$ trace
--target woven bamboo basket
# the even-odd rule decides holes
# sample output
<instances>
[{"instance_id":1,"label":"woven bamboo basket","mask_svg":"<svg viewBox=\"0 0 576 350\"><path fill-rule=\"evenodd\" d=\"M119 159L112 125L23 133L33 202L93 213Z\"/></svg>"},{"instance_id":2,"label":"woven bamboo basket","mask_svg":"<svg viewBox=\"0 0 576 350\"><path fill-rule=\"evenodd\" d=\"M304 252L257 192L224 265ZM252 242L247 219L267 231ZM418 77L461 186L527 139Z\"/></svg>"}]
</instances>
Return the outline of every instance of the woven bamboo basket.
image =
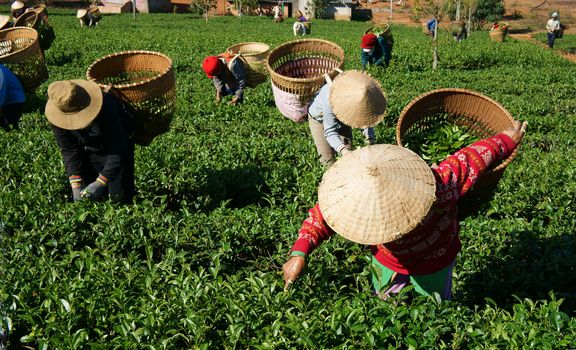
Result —
<instances>
[{"instance_id":1,"label":"woven bamboo basket","mask_svg":"<svg viewBox=\"0 0 576 350\"><path fill-rule=\"evenodd\" d=\"M268 44L257 42L244 42L246 43L241 43L228 47L227 51L234 54L241 54L248 64L260 62L266 59L270 51L270 48Z\"/></svg>"},{"instance_id":2,"label":"woven bamboo basket","mask_svg":"<svg viewBox=\"0 0 576 350\"><path fill-rule=\"evenodd\" d=\"M39 43L42 50L46 50L50 48L53 41L55 37L53 29L37 12L33 11L27 11L16 20L13 27L27 27L34 28L38 32L39 38Z\"/></svg>"},{"instance_id":3,"label":"woven bamboo basket","mask_svg":"<svg viewBox=\"0 0 576 350\"><path fill-rule=\"evenodd\" d=\"M499 42L504 42L506 35L506 31L505 31L497 29L489 32L490 38L492 41Z\"/></svg>"},{"instance_id":4,"label":"woven bamboo basket","mask_svg":"<svg viewBox=\"0 0 576 350\"><path fill-rule=\"evenodd\" d=\"M87 10L87 12L93 14L97 20L101 19L102 15L102 14L100 11L99 7L95 5L91 5Z\"/></svg>"},{"instance_id":5,"label":"woven bamboo basket","mask_svg":"<svg viewBox=\"0 0 576 350\"><path fill-rule=\"evenodd\" d=\"M299 96L303 104L309 102L313 96L325 83L324 74L328 74L333 79L338 73L337 69L343 69L344 63L344 52L342 48L333 42L319 39L302 39L289 42L279 46L270 52L266 62L268 71L275 86L281 90Z\"/></svg>"},{"instance_id":6,"label":"woven bamboo basket","mask_svg":"<svg viewBox=\"0 0 576 350\"><path fill-rule=\"evenodd\" d=\"M397 124L396 133L398 145L403 146L403 140L412 135L422 134L439 123L441 118L463 128L471 135L481 138L492 136L504 130L513 125L513 117L505 108L493 99L474 91L463 89L439 89L422 94L409 103L402 111ZM517 154L517 149L509 157L499 164L485 172L475 185L459 202L460 209L469 212L478 208L482 203L482 199L488 198L495 189L507 166Z\"/></svg>"},{"instance_id":7,"label":"woven bamboo basket","mask_svg":"<svg viewBox=\"0 0 576 350\"><path fill-rule=\"evenodd\" d=\"M48 79L48 72L43 53L40 47L38 34L35 29L26 27L14 27L8 29L0 30L0 62L8 67L18 78L26 92L33 93L42 83Z\"/></svg>"},{"instance_id":8,"label":"woven bamboo basket","mask_svg":"<svg viewBox=\"0 0 576 350\"><path fill-rule=\"evenodd\" d=\"M135 121L135 128L134 141L138 144L146 146L150 144L155 137L168 131L176 105L176 91L175 76L172 61L169 57L161 53L149 51L126 51L112 54L97 60L88 69L86 75L88 80L94 81L103 89L111 88L111 92L121 99L134 115Z\"/></svg>"},{"instance_id":9,"label":"woven bamboo basket","mask_svg":"<svg viewBox=\"0 0 576 350\"><path fill-rule=\"evenodd\" d=\"M48 23L48 14L46 5L42 4L38 4L33 6L28 10L31 10L37 13L39 17L43 19L44 21Z\"/></svg>"}]
</instances>

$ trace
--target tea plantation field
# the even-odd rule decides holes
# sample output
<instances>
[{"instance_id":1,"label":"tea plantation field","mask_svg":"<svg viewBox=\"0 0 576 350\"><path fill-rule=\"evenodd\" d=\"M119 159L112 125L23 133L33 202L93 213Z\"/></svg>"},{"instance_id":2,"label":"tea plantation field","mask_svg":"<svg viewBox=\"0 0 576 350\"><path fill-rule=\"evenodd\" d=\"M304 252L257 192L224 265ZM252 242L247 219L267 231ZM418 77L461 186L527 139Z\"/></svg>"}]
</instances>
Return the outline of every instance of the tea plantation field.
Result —
<instances>
[{"instance_id":1,"label":"tea plantation field","mask_svg":"<svg viewBox=\"0 0 576 350\"><path fill-rule=\"evenodd\" d=\"M376 128L378 143L395 143L395 125L402 108L421 93L444 87L469 88L483 93L502 103L516 118L529 121L528 133L514 162L508 167L493 199L480 212L461 221L463 249L456 260L453 301L444 302L407 293L387 303L372 296L368 265L370 251L336 236L311 255L307 272L289 292L284 292L281 268L308 208L316 202L316 188L323 174L307 124L296 124L280 115L275 107L269 82L246 92L243 106L215 105L212 83L200 70L203 56L219 53L237 42L258 41L275 46L292 39L291 20L275 25L271 19L257 17L200 19L181 14L106 15L97 29L80 28L72 10L50 10L50 20L58 36L46 55L51 80L83 78L89 65L98 58L121 50L143 49L163 52L173 59L178 81L178 109L169 132L136 151L136 204L128 206L99 203L71 203L68 184L61 157L43 111L48 81L27 101L20 131L0 134L0 324L10 348L67 349L79 348L168 349L282 349L286 348L399 349L575 349L576 343L576 65L533 43L510 40L503 44L490 42L488 32L477 32L459 44L443 33L441 37L439 69L431 70L431 43L419 28L393 27L395 42L391 67L370 71L382 84L389 101L386 120ZM346 51L346 69L360 69L359 42L367 23L316 20L310 36L335 41Z\"/></svg>"}]
</instances>

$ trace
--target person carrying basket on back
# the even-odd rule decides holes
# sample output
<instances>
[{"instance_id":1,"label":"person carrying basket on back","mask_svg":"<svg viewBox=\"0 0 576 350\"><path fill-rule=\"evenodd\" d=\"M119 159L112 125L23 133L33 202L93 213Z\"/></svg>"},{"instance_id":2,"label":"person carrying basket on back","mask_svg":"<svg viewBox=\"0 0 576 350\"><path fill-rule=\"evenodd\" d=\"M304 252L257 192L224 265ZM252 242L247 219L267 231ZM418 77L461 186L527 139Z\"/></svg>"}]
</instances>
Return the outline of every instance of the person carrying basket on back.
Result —
<instances>
[{"instance_id":1,"label":"person carrying basket on back","mask_svg":"<svg viewBox=\"0 0 576 350\"><path fill-rule=\"evenodd\" d=\"M299 9L298 11L298 16L295 23L293 25L293 30L294 36L302 35L306 35L307 33L307 29L306 24L308 21L307 19Z\"/></svg>"},{"instance_id":2,"label":"person carrying basket on back","mask_svg":"<svg viewBox=\"0 0 576 350\"><path fill-rule=\"evenodd\" d=\"M244 91L247 86L246 68L242 60L237 58L240 56L226 52L216 56L208 56L204 58L202 65L203 70L208 78L212 79L216 93L215 102L219 103L223 96L234 96L230 102L231 106L243 102L244 96Z\"/></svg>"},{"instance_id":3,"label":"person carrying basket on back","mask_svg":"<svg viewBox=\"0 0 576 350\"><path fill-rule=\"evenodd\" d=\"M21 84L17 77L4 65L0 64L0 125L4 130L9 131L12 129L18 129L18 125L22 115L22 108L25 101L25 93Z\"/></svg>"},{"instance_id":4,"label":"person carrying basket on back","mask_svg":"<svg viewBox=\"0 0 576 350\"><path fill-rule=\"evenodd\" d=\"M353 70L340 73L333 81L329 81L317 92L308 108L308 116L309 126L321 164L329 168L334 163L336 154L343 155L352 151L352 127L361 128L366 142L370 144L375 143L375 137L374 126L383 120L386 108L387 102L379 82L363 72Z\"/></svg>"},{"instance_id":5,"label":"person carrying basket on back","mask_svg":"<svg viewBox=\"0 0 576 350\"><path fill-rule=\"evenodd\" d=\"M134 128L132 117L121 102L111 93L104 93L95 82L84 80L54 81L48 88L48 99L45 109L45 115L51 125L63 158L74 201L86 199L95 200L103 199L107 194L114 202L130 203L135 193L134 178L134 143L131 138Z\"/></svg>"},{"instance_id":6,"label":"person carrying basket on back","mask_svg":"<svg viewBox=\"0 0 576 350\"><path fill-rule=\"evenodd\" d=\"M474 185L484 172L511 154L524 136L527 124L514 121L513 126L496 135L477 142L460 150L448 157L436 167L430 168L420 156L404 147L392 145L375 145L361 148L339 159L324 175L318 191L318 203L309 212L309 217L305 219L291 250L289 259L283 266L285 290L304 272L307 256L323 242L336 233L353 242L369 245L372 253L372 281L375 293L384 300L412 283L417 293L428 296L438 293L442 299L451 299L452 272L457 254L461 249L457 208L457 201Z\"/></svg>"},{"instance_id":7,"label":"person carrying basket on back","mask_svg":"<svg viewBox=\"0 0 576 350\"><path fill-rule=\"evenodd\" d=\"M76 16L79 20L80 25L81 27L85 26L90 27L97 26L102 17L97 7L91 6L87 9L82 9L78 10Z\"/></svg>"}]
</instances>

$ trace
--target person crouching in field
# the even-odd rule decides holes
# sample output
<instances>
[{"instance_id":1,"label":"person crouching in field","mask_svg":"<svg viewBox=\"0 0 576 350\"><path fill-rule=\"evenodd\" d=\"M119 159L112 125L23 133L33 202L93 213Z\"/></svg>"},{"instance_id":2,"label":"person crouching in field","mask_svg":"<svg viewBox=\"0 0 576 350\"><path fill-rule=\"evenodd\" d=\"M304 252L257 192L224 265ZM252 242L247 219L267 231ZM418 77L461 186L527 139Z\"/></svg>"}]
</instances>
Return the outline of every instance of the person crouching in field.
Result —
<instances>
[{"instance_id":1,"label":"person crouching in field","mask_svg":"<svg viewBox=\"0 0 576 350\"><path fill-rule=\"evenodd\" d=\"M327 82L314 97L308 109L308 117L310 130L321 162L324 166L330 167L335 161L336 153L343 155L351 151L352 147L352 128L363 128L363 134L368 144L373 144L375 140L374 126L383 120L387 102L378 81L363 72L353 70L341 73L331 82Z\"/></svg>"},{"instance_id":2,"label":"person crouching in field","mask_svg":"<svg viewBox=\"0 0 576 350\"><path fill-rule=\"evenodd\" d=\"M234 96L230 103L232 106L243 102L244 91L247 86L246 75L246 70L242 61L235 55L228 53L224 53L217 56L207 56L202 63L202 67L207 77L212 79L216 92L215 102L220 103L222 96L232 95Z\"/></svg>"},{"instance_id":3,"label":"person crouching in field","mask_svg":"<svg viewBox=\"0 0 576 350\"><path fill-rule=\"evenodd\" d=\"M290 253L290 258L283 266L285 289L304 271L307 256L324 241L336 233L353 242L370 245L372 256L372 282L377 295L385 299L411 283L418 293L427 296L437 293L444 299L451 299L452 273L456 257L461 248L457 215L457 202L474 184L485 171L510 155L524 136L527 123L515 121L514 126L497 135L477 142L456 152L432 169L418 155L403 147L392 145L373 145L356 150L337 161L324 175L318 191L318 203L309 212L309 217L304 221Z\"/></svg>"},{"instance_id":4,"label":"person crouching in field","mask_svg":"<svg viewBox=\"0 0 576 350\"><path fill-rule=\"evenodd\" d=\"M16 0L18 1L14 1L11 5L11 15L14 21L20 17L20 16L26 12L27 8L27 7L24 2L20 1Z\"/></svg>"},{"instance_id":5,"label":"person crouching in field","mask_svg":"<svg viewBox=\"0 0 576 350\"><path fill-rule=\"evenodd\" d=\"M52 125L52 129L61 152L71 187L74 202L84 199L102 200L107 193L114 202L130 203L135 193L134 184L134 144L131 138L133 131L132 118L118 99L110 93L103 93L96 83L84 80L54 81L48 88L48 99L45 109L45 115Z\"/></svg>"},{"instance_id":6,"label":"person crouching in field","mask_svg":"<svg viewBox=\"0 0 576 350\"><path fill-rule=\"evenodd\" d=\"M306 35L307 34L307 30L306 25L307 20L300 10L298 12L298 16L296 21L293 25L293 30L294 36L302 35Z\"/></svg>"},{"instance_id":7,"label":"person crouching in field","mask_svg":"<svg viewBox=\"0 0 576 350\"><path fill-rule=\"evenodd\" d=\"M87 9L81 9L77 11L77 16L76 16L79 20L80 26L83 27L83 26L92 27L98 25L99 21L101 20L102 16L98 14L100 12L94 11L90 11L91 8Z\"/></svg>"},{"instance_id":8,"label":"person crouching in field","mask_svg":"<svg viewBox=\"0 0 576 350\"><path fill-rule=\"evenodd\" d=\"M18 129L18 124L22 116L22 107L25 101L25 93L21 84L17 77L6 67L0 63L0 104L1 108L0 113L0 127L7 131L14 129Z\"/></svg>"}]
</instances>

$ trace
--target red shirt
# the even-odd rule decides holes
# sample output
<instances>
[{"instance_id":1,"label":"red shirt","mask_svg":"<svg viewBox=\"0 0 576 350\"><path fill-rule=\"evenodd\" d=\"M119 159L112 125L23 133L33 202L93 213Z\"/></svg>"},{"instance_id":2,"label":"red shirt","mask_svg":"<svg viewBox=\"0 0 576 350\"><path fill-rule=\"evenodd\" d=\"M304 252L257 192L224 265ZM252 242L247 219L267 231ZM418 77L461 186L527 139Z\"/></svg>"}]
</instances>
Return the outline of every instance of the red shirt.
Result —
<instances>
[{"instance_id":1,"label":"red shirt","mask_svg":"<svg viewBox=\"0 0 576 350\"><path fill-rule=\"evenodd\" d=\"M480 176L493 165L509 156L516 147L515 142L504 133L482 140L460 150L446 159L437 167L432 169L436 182L436 200L426 217L420 225L400 239L388 243L371 246L371 250L375 258L386 267L396 272L411 275L423 275L436 272L448 266L455 258L461 247L459 236L459 224L457 218L457 202L477 181ZM319 245L335 233L324 220L319 206L317 203L309 212L309 216L303 223L291 251L298 251L309 254Z\"/></svg>"}]
</instances>

